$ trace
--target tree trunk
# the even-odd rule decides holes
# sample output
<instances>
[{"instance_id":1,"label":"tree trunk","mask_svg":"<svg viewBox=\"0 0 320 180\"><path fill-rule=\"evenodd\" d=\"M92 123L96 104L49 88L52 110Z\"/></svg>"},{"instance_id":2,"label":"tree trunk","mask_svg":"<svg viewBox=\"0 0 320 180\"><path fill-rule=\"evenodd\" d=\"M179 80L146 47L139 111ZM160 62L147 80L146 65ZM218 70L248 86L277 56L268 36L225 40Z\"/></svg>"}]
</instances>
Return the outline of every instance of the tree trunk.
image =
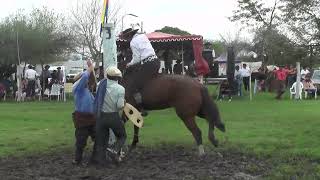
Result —
<instances>
[{"instance_id":1,"label":"tree trunk","mask_svg":"<svg viewBox=\"0 0 320 180\"><path fill-rule=\"evenodd\" d=\"M25 62L22 74L22 78L25 78L25 74L26 64L28 63Z\"/></svg>"}]
</instances>

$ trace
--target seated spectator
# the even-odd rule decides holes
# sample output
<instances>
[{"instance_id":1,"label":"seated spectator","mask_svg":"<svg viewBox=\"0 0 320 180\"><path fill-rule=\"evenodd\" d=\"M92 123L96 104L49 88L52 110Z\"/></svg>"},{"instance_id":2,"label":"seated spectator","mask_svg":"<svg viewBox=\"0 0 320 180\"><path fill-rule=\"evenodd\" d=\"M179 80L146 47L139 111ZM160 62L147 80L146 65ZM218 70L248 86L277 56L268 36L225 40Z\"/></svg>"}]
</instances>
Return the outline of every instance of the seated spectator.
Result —
<instances>
[{"instance_id":1,"label":"seated spectator","mask_svg":"<svg viewBox=\"0 0 320 180\"><path fill-rule=\"evenodd\" d=\"M306 73L305 79L302 81L304 90L305 91L308 93L308 97L310 97L314 96L316 91L316 87L314 85L312 80L311 79L311 75L309 72L307 75Z\"/></svg>"},{"instance_id":2,"label":"seated spectator","mask_svg":"<svg viewBox=\"0 0 320 180\"><path fill-rule=\"evenodd\" d=\"M166 74L165 68L161 68L161 74Z\"/></svg>"},{"instance_id":3,"label":"seated spectator","mask_svg":"<svg viewBox=\"0 0 320 180\"><path fill-rule=\"evenodd\" d=\"M195 66L194 64L190 64L188 67L187 71L186 72L187 75L191 77L197 77Z\"/></svg>"},{"instance_id":4,"label":"seated spectator","mask_svg":"<svg viewBox=\"0 0 320 180\"><path fill-rule=\"evenodd\" d=\"M6 93L6 88L4 84L0 83L0 99L1 101L4 97Z\"/></svg>"}]
</instances>

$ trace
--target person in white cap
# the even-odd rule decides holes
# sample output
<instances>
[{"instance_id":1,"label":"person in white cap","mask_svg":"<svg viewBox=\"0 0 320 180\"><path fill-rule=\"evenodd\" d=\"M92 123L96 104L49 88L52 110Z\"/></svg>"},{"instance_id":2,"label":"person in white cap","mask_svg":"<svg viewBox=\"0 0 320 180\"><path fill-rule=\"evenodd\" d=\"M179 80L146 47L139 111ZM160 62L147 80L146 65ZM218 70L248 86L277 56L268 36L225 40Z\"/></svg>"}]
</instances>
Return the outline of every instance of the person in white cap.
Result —
<instances>
[{"instance_id":1,"label":"person in white cap","mask_svg":"<svg viewBox=\"0 0 320 180\"><path fill-rule=\"evenodd\" d=\"M118 84L118 80L122 79L122 74L120 70L116 67L109 67L106 71L107 77L100 82L97 92L94 105L95 113L97 118L96 125L96 145L97 151L96 155L94 159L95 163L102 165L106 165L106 155L105 151L109 145L107 143L109 139L109 129L112 129L116 137L114 151L111 151L111 158L118 163L119 159L120 152L126 140L126 133L124 123L122 119L118 113L123 110L125 103L125 91L124 87Z\"/></svg>"}]
</instances>

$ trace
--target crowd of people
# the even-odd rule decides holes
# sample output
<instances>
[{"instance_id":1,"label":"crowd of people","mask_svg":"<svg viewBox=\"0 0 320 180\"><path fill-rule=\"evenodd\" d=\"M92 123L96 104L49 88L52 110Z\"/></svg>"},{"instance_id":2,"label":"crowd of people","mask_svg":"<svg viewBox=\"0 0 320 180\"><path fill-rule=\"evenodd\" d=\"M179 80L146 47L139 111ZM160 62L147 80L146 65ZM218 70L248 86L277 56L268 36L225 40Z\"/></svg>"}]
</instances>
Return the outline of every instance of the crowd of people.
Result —
<instances>
[{"instance_id":1,"label":"crowd of people","mask_svg":"<svg viewBox=\"0 0 320 180\"><path fill-rule=\"evenodd\" d=\"M35 69L35 66L29 65L27 71L26 69L24 75L21 80L20 86L21 96L26 98L27 100L31 100L35 99L35 96L44 96L46 88L49 92L53 84L56 84L63 85L64 81L64 76L62 70L61 72L61 67L59 67L51 72L49 70L50 66L46 65L40 75L39 75ZM15 96L18 96L17 92Z\"/></svg>"},{"instance_id":2,"label":"crowd of people","mask_svg":"<svg viewBox=\"0 0 320 180\"><path fill-rule=\"evenodd\" d=\"M253 91L254 95L259 91L265 91L269 88L269 91L275 90L277 94L275 99L281 99L283 95L287 89L292 87L296 81L297 74L297 70L293 65L287 66L280 66L272 70L268 70L266 66L261 66L258 70L258 72L252 73L250 69L247 64L243 64L241 68L238 64L235 68L234 79L235 86L233 89L228 80L224 80L220 85L220 90L218 99L222 100L225 95L229 96L229 101L231 101L232 95L235 94L239 96L243 96L243 88L245 91L249 91L249 86L250 76L255 79ZM308 67L303 67L300 73L301 75L301 84L303 84L303 90L307 92L309 97L314 96L317 88L311 78L312 76L310 71ZM236 93L233 92L236 91Z\"/></svg>"},{"instance_id":3,"label":"crowd of people","mask_svg":"<svg viewBox=\"0 0 320 180\"><path fill-rule=\"evenodd\" d=\"M290 66L290 68L280 66L279 69L275 70L274 71L277 82L277 94L276 99L281 99L282 95L283 95L287 88L293 86L296 81L297 71L293 66ZM310 71L307 67L303 67L300 73L301 79L301 81L303 85L303 90L306 91L308 96L310 97L314 96L316 91L316 87L311 79L312 75Z\"/></svg>"},{"instance_id":4,"label":"crowd of people","mask_svg":"<svg viewBox=\"0 0 320 180\"><path fill-rule=\"evenodd\" d=\"M254 87L254 95L258 91L266 91L266 86L269 86L269 90L271 90L273 84L277 94L275 99L280 99L285 91L293 85L296 81L297 73L297 69L293 65L287 66L280 66L270 71L267 68L263 66L259 68L257 73L255 73L255 79L256 79ZM238 96L242 96L242 83L246 92L248 89L248 82L247 77L251 77L250 69L244 63L243 66L240 70L240 66L236 66L235 76L235 80L237 83ZM309 92L311 96L316 90L316 86L312 83L311 76L312 76L310 71L308 67L303 67L300 73L301 77L301 81L303 85L303 89ZM272 80L275 80L275 83L272 83Z\"/></svg>"}]
</instances>

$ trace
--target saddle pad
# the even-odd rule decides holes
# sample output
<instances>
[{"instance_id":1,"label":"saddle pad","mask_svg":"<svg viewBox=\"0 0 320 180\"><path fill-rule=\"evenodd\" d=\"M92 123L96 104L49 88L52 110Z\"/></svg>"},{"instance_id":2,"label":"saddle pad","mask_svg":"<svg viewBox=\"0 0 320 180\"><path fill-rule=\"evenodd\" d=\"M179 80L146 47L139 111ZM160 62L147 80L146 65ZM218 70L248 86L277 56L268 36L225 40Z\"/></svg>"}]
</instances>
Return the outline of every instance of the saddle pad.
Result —
<instances>
[{"instance_id":1,"label":"saddle pad","mask_svg":"<svg viewBox=\"0 0 320 180\"><path fill-rule=\"evenodd\" d=\"M142 118L141 114L135 107L128 103L126 103L124 107L124 112L128 119L133 122L134 125L140 128L143 126L143 121L144 123L143 116Z\"/></svg>"}]
</instances>

